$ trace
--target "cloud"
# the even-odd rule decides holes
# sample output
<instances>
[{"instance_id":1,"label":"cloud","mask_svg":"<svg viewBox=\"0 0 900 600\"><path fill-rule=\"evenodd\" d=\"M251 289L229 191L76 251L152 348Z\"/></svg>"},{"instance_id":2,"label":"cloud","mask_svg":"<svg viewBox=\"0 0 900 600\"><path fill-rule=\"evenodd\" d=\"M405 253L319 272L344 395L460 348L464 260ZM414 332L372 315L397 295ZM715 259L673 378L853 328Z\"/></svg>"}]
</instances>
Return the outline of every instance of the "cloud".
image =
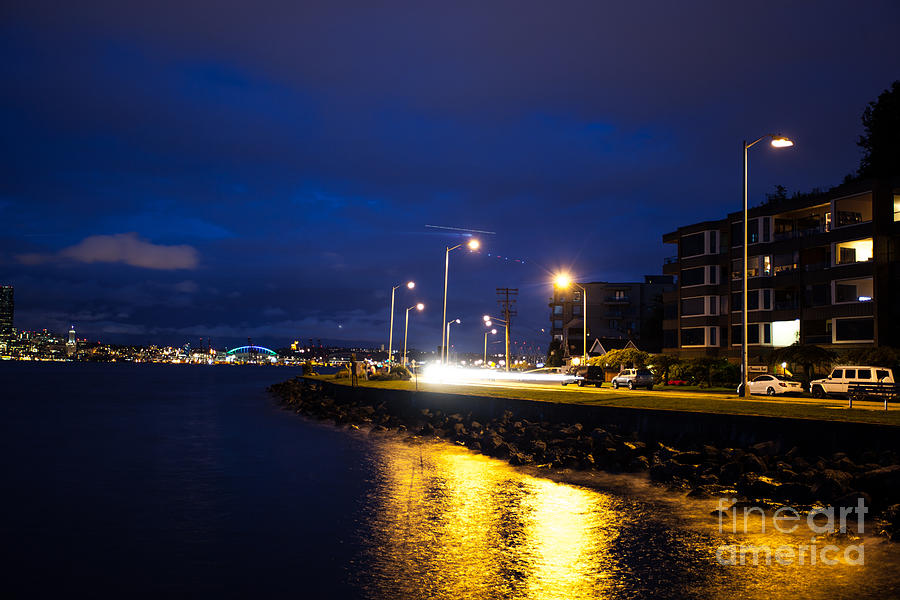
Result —
<instances>
[{"instance_id":1,"label":"cloud","mask_svg":"<svg viewBox=\"0 0 900 600\"><path fill-rule=\"evenodd\" d=\"M195 269L199 261L197 250L190 245L157 245L141 238L134 232L120 234L91 236L72 246L65 248L54 254L19 254L17 258L22 264L33 265L61 260L71 260L87 263L120 263L142 268L161 270Z\"/></svg>"}]
</instances>

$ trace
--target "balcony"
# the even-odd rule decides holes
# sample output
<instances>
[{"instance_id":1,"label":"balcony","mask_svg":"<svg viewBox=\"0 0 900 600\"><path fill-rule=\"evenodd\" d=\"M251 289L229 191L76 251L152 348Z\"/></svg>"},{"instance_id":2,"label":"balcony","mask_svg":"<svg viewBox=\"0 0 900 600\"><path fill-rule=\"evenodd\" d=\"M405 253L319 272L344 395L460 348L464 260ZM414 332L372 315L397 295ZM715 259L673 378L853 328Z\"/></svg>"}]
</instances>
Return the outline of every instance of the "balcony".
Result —
<instances>
[{"instance_id":1,"label":"balcony","mask_svg":"<svg viewBox=\"0 0 900 600\"><path fill-rule=\"evenodd\" d=\"M607 296L604 300L605 303L610 304L626 304L630 302L630 298L627 296Z\"/></svg>"}]
</instances>

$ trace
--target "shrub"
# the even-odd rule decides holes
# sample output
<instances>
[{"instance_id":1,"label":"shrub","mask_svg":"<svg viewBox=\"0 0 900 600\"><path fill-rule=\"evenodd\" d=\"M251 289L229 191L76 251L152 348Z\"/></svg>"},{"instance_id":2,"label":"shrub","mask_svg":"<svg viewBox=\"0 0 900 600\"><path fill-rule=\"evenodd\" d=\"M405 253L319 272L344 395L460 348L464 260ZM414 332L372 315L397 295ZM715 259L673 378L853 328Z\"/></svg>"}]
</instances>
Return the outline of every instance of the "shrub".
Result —
<instances>
[{"instance_id":1,"label":"shrub","mask_svg":"<svg viewBox=\"0 0 900 600\"><path fill-rule=\"evenodd\" d=\"M394 365L390 367L389 376L394 379L407 380L411 379L412 375L410 371L407 367L400 365Z\"/></svg>"}]
</instances>

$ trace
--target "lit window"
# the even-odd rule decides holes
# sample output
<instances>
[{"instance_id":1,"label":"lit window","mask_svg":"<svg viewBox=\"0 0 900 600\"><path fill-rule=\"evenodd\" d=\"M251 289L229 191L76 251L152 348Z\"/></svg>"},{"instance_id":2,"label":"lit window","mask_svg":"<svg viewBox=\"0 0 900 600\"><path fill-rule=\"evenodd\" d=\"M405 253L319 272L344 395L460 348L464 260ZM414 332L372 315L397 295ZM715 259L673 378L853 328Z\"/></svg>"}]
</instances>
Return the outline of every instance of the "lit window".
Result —
<instances>
[{"instance_id":1,"label":"lit window","mask_svg":"<svg viewBox=\"0 0 900 600\"><path fill-rule=\"evenodd\" d=\"M872 238L837 243L835 247L834 259L836 265L851 264L870 261L873 257L873 242Z\"/></svg>"}]
</instances>

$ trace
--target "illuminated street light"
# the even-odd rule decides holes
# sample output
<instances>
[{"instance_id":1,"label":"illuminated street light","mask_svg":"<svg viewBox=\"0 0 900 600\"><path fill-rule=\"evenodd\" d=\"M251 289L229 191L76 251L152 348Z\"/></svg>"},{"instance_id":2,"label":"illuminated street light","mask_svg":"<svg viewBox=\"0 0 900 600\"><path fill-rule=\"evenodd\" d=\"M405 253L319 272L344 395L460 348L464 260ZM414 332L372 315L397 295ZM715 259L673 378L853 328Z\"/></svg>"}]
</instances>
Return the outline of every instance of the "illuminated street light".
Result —
<instances>
[{"instance_id":1,"label":"illuminated street light","mask_svg":"<svg viewBox=\"0 0 900 600\"><path fill-rule=\"evenodd\" d=\"M425 308L423 303L419 303L415 305L406 309L405 321L404 338L402 365L406 367L407 359L406 361L407 353L407 340L409 317L409 312L414 309L421 311Z\"/></svg>"},{"instance_id":2,"label":"illuminated street light","mask_svg":"<svg viewBox=\"0 0 900 600\"><path fill-rule=\"evenodd\" d=\"M447 358L449 363L450 353L450 326L453 322L458 324L462 321L458 318L447 322L446 327L446 340L448 349L447 352Z\"/></svg>"},{"instance_id":3,"label":"illuminated street light","mask_svg":"<svg viewBox=\"0 0 900 600\"><path fill-rule=\"evenodd\" d=\"M451 247L446 247L445 260L445 268L444 289L443 302L442 325L441 356L441 364L444 364L446 353L446 331L444 324L446 320L447 294L449 265L449 253L453 250L460 248L462 244ZM469 249L473 251L480 247L480 242L476 239L472 237L466 244Z\"/></svg>"},{"instance_id":4,"label":"illuminated street light","mask_svg":"<svg viewBox=\"0 0 900 600\"><path fill-rule=\"evenodd\" d=\"M742 326L741 349L741 396L749 399L748 374L749 363L747 334L748 326L748 303L747 299L748 293L748 220L748 152L749 148L766 138L771 138L771 145L776 148L793 147L793 141L783 136L771 134L767 134L748 144L746 140L743 141L743 250L742 271Z\"/></svg>"},{"instance_id":5,"label":"illuminated street light","mask_svg":"<svg viewBox=\"0 0 900 600\"><path fill-rule=\"evenodd\" d=\"M393 361L392 350L392 341L394 317L395 293L396 290L403 284L392 287L391 300L390 330L389 337L388 361L389 365ZM410 281L405 284L408 289L414 289L415 285L414 281Z\"/></svg>"},{"instance_id":6,"label":"illuminated street light","mask_svg":"<svg viewBox=\"0 0 900 600\"><path fill-rule=\"evenodd\" d=\"M489 334L493 335L497 333L497 329L492 329L488 332L485 332L484 337L484 355L483 364L487 364L487 338ZM490 322L488 322L488 326L490 326Z\"/></svg>"},{"instance_id":7,"label":"illuminated street light","mask_svg":"<svg viewBox=\"0 0 900 600\"><path fill-rule=\"evenodd\" d=\"M509 333L509 324L506 320L486 315L483 318L486 326L490 327L493 325L493 321L497 321L505 330L505 350L506 362L505 360L506 371L509 371L509 348L510 344Z\"/></svg>"},{"instance_id":8,"label":"illuminated street light","mask_svg":"<svg viewBox=\"0 0 900 600\"><path fill-rule=\"evenodd\" d=\"M565 289L572 285L582 290L583 300L583 310L582 314L583 320L583 354L582 363L586 364L588 359L587 344L587 293L585 287L573 282L569 276L564 274L559 274L555 280L555 285L560 288Z\"/></svg>"}]
</instances>

